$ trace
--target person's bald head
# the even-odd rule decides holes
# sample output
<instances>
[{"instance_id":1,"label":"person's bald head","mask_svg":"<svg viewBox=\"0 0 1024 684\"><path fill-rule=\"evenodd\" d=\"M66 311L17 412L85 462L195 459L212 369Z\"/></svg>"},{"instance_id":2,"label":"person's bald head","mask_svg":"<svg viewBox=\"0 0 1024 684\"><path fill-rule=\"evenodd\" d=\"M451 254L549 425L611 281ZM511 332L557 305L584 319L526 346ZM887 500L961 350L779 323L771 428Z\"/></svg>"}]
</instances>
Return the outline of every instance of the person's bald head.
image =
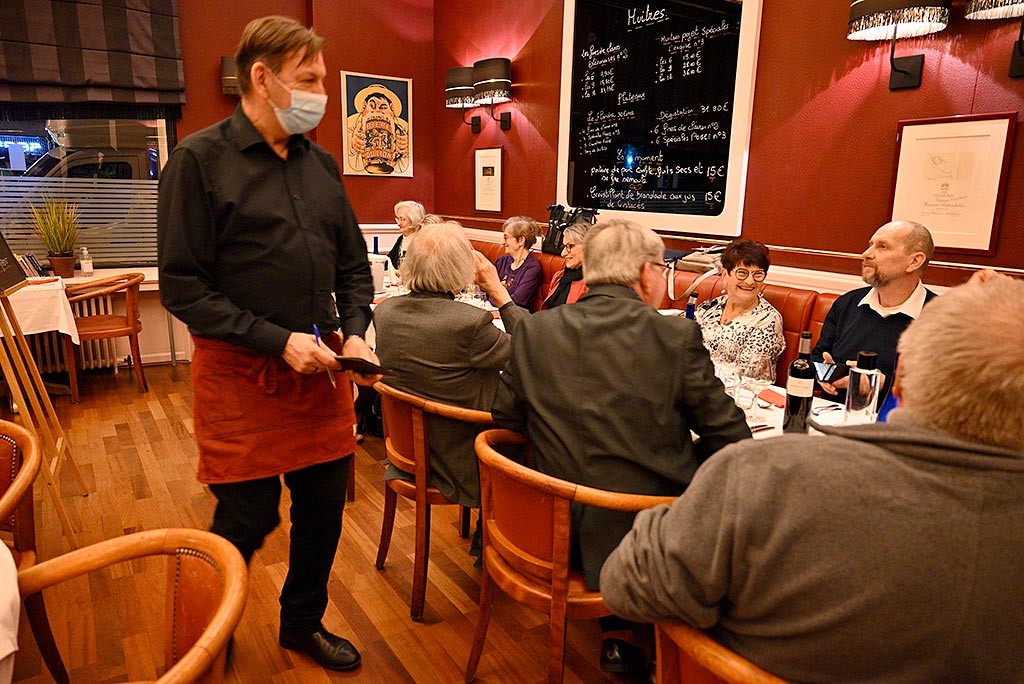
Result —
<instances>
[{"instance_id":1,"label":"person's bald head","mask_svg":"<svg viewBox=\"0 0 1024 684\"><path fill-rule=\"evenodd\" d=\"M934 244L930 233L926 227L919 223L903 220L896 220L884 224L877 229L870 239L868 248L862 255L862 277L870 286L880 287L902 278L913 278L920 280L923 273L934 253Z\"/></svg>"}]
</instances>

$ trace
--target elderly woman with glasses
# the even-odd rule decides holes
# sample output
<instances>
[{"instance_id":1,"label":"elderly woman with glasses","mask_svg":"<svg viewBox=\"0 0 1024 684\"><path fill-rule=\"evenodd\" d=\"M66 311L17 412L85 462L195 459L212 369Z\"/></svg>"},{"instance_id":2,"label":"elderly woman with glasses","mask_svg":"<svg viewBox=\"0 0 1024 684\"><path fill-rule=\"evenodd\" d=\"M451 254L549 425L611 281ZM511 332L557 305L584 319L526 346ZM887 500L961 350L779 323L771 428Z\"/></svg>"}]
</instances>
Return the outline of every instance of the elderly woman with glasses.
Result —
<instances>
[{"instance_id":1,"label":"elderly woman with glasses","mask_svg":"<svg viewBox=\"0 0 1024 684\"><path fill-rule=\"evenodd\" d=\"M563 236L563 245L562 254L565 260L564 268L554 274L548 286L542 309L550 309L566 303L574 303L588 291L583 278L582 258L583 254L583 241L592 224L580 222L572 225L565 229Z\"/></svg>"},{"instance_id":2,"label":"elderly woman with glasses","mask_svg":"<svg viewBox=\"0 0 1024 684\"><path fill-rule=\"evenodd\" d=\"M394 217L401 234L396 241L388 255L393 266L396 271L400 268L400 264L406 250L405 239L415 234L419 229L424 219L427 214L423 205L415 201L407 200L396 203L394 207Z\"/></svg>"},{"instance_id":3,"label":"elderly woman with glasses","mask_svg":"<svg viewBox=\"0 0 1024 684\"><path fill-rule=\"evenodd\" d=\"M785 348L781 315L762 295L765 280L770 263L768 248L761 243L748 240L735 240L726 247L721 256L723 269L724 295L707 301L698 306L695 317L701 328L705 345L715 363L742 364L742 359L760 355L767 356L771 359L769 380L774 381L775 364Z\"/></svg>"}]
</instances>

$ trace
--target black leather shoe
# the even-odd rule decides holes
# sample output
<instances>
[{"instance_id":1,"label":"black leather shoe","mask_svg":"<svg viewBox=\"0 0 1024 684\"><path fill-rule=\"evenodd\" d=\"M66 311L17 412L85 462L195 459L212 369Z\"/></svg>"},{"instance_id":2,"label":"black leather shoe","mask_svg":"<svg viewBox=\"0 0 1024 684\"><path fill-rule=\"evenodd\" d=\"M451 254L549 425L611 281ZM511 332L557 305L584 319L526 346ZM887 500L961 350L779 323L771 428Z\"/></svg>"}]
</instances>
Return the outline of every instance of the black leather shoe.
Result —
<instances>
[{"instance_id":1,"label":"black leather shoe","mask_svg":"<svg viewBox=\"0 0 1024 684\"><path fill-rule=\"evenodd\" d=\"M633 675L643 674L647 667L647 659L642 649L621 639L613 638L608 638L603 641L600 659L600 667L603 672L618 674Z\"/></svg>"},{"instance_id":2,"label":"black leather shoe","mask_svg":"<svg viewBox=\"0 0 1024 684\"><path fill-rule=\"evenodd\" d=\"M360 665L361 657L357 649L346 639L337 636L322 628L311 633L299 635L282 633L279 637L279 643L285 649L304 652L325 669L340 671L346 671L354 669Z\"/></svg>"},{"instance_id":3,"label":"black leather shoe","mask_svg":"<svg viewBox=\"0 0 1024 684\"><path fill-rule=\"evenodd\" d=\"M477 526L475 531L471 539L469 550L468 552L471 557L479 557L482 552L482 530L480 526Z\"/></svg>"}]
</instances>

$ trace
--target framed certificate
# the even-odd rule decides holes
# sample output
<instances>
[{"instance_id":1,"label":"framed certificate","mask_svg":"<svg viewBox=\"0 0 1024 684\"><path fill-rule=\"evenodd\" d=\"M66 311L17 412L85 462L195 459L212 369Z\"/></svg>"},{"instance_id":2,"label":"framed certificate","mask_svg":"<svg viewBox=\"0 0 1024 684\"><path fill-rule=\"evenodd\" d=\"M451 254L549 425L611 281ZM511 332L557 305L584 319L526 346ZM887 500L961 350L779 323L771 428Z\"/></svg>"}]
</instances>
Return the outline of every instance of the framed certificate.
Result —
<instances>
[{"instance_id":1,"label":"framed certificate","mask_svg":"<svg viewBox=\"0 0 1024 684\"><path fill-rule=\"evenodd\" d=\"M937 252L986 255L994 255L1007 179L1017 112L900 121L898 125L891 213L892 220L911 220L922 224L932 233Z\"/></svg>"},{"instance_id":2,"label":"framed certificate","mask_svg":"<svg viewBox=\"0 0 1024 684\"><path fill-rule=\"evenodd\" d=\"M484 148L474 150L475 185L475 209L479 211L501 212L502 180L502 147L496 148Z\"/></svg>"}]
</instances>

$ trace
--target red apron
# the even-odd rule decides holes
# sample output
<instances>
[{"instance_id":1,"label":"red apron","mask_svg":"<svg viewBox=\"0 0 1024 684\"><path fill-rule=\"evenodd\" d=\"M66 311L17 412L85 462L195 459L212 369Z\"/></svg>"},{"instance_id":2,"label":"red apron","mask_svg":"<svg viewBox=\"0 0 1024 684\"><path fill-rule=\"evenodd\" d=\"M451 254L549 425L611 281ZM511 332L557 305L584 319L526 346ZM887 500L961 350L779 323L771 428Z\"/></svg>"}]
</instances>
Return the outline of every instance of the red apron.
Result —
<instances>
[{"instance_id":1,"label":"red apron","mask_svg":"<svg viewBox=\"0 0 1024 684\"><path fill-rule=\"evenodd\" d=\"M355 415L350 384L346 375L336 374L337 390L332 386L325 373L302 374L295 371L280 357L272 357L251 349L207 338L194 337L195 351L191 366L194 400L194 428L199 451L198 480L203 484L237 482L273 476L337 459L353 453L355 449Z\"/></svg>"}]
</instances>

